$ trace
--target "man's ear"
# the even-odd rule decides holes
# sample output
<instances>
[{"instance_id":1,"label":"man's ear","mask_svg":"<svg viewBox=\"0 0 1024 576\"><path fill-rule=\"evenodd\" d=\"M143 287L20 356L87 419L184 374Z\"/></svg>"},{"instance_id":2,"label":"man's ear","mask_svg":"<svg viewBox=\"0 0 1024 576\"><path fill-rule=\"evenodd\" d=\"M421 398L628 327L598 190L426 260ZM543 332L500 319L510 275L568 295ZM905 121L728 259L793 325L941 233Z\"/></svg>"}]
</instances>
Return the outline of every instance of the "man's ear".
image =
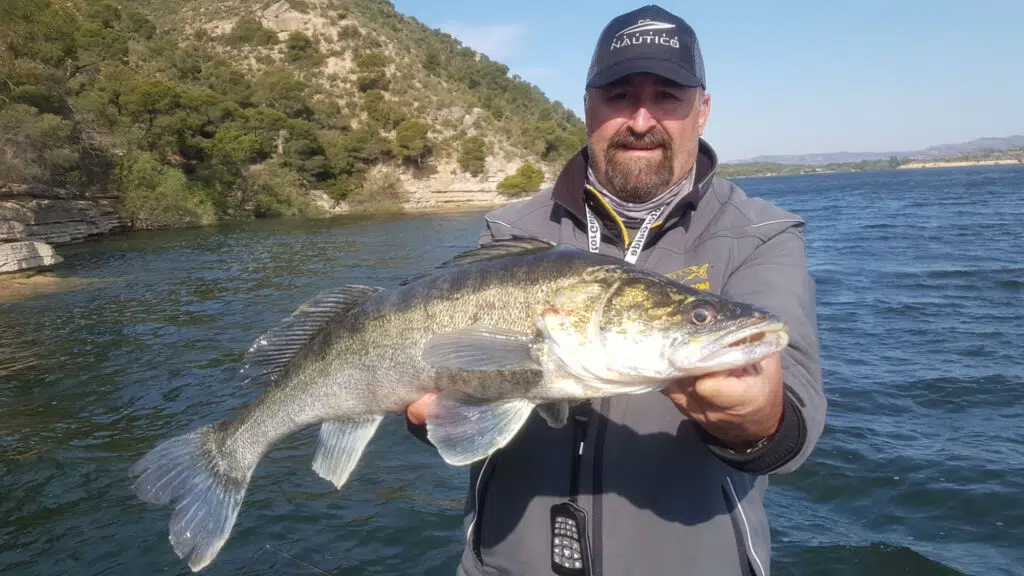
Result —
<instances>
[{"instance_id":1,"label":"man's ear","mask_svg":"<svg viewBox=\"0 0 1024 576\"><path fill-rule=\"evenodd\" d=\"M702 90L698 93L698 136L703 136L704 131L711 111L711 95Z\"/></svg>"}]
</instances>

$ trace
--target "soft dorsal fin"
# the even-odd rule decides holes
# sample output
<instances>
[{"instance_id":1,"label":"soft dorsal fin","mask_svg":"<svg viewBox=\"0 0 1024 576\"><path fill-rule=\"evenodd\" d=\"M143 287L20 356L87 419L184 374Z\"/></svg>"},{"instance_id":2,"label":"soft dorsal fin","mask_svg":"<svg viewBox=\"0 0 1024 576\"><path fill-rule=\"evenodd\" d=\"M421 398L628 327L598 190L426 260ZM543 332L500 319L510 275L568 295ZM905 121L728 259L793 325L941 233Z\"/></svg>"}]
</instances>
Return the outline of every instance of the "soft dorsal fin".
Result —
<instances>
[{"instance_id":1,"label":"soft dorsal fin","mask_svg":"<svg viewBox=\"0 0 1024 576\"><path fill-rule=\"evenodd\" d=\"M557 247L555 243L535 237L513 235L509 238L495 239L475 248L459 253L430 271L425 273L419 274L403 281L399 285L405 285L431 274L466 264L477 262L547 250Z\"/></svg>"},{"instance_id":2,"label":"soft dorsal fin","mask_svg":"<svg viewBox=\"0 0 1024 576\"><path fill-rule=\"evenodd\" d=\"M355 307L383 289L379 287L356 285L347 285L319 293L302 304L288 317L278 325L258 338L244 356L242 372L248 382L255 384L264 384L272 381L306 343L310 340L334 317L345 310Z\"/></svg>"}]
</instances>

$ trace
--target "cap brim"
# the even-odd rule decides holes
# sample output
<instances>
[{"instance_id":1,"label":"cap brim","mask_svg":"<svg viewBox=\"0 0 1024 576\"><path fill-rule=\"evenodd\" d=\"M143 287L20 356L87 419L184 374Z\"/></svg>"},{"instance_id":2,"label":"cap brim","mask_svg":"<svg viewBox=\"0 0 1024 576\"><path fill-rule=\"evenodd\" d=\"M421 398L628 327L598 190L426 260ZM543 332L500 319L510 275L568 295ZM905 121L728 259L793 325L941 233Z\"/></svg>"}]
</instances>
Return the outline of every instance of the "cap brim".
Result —
<instances>
[{"instance_id":1,"label":"cap brim","mask_svg":"<svg viewBox=\"0 0 1024 576\"><path fill-rule=\"evenodd\" d=\"M601 87L630 74L643 73L655 74L666 78L680 85L690 87L702 87L701 81L692 73L683 69L677 64L660 59L638 59L634 58L621 61L607 67L596 74L588 81L587 88Z\"/></svg>"}]
</instances>

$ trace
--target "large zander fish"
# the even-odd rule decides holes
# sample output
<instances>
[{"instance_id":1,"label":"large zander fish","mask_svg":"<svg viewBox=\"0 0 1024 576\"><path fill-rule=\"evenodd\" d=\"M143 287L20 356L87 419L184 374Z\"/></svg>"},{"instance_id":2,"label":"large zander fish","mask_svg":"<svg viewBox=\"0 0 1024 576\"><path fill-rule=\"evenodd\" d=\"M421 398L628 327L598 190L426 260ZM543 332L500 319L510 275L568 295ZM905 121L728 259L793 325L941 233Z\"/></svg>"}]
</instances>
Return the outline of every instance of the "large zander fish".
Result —
<instances>
[{"instance_id":1,"label":"large zander fish","mask_svg":"<svg viewBox=\"0 0 1024 576\"><path fill-rule=\"evenodd\" d=\"M135 492L143 501L177 506L170 521L170 540L175 552L197 572L212 562L229 536L253 472L264 455L281 439L308 426L321 425L313 462L314 471L341 489L385 415L399 413L429 390L440 392L427 417L428 438L449 465L467 465L505 446L535 409L555 428L565 425L571 401L660 390L672 379L744 366L781 350L789 343L785 324L768 312L697 290L623 261L525 237L492 242L453 258L436 269L391 289L350 285L315 296L257 341L246 354L244 371L253 383L266 385L265 394L227 419L161 442L131 468Z\"/></svg>"}]
</instances>

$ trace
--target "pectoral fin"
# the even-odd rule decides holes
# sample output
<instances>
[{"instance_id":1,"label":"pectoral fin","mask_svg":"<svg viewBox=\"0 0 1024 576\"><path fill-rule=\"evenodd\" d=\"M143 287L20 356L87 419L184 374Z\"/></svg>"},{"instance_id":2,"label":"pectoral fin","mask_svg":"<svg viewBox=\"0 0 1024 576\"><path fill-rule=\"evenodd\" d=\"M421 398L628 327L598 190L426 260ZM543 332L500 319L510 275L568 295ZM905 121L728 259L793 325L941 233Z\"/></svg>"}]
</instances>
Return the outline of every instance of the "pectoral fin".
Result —
<instances>
[{"instance_id":1,"label":"pectoral fin","mask_svg":"<svg viewBox=\"0 0 1024 576\"><path fill-rule=\"evenodd\" d=\"M433 403L427 418L427 437L447 463L457 466L466 465L486 457L504 446L515 436L534 408L534 403L523 398L490 403L474 403L440 396Z\"/></svg>"},{"instance_id":2,"label":"pectoral fin","mask_svg":"<svg viewBox=\"0 0 1024 576\"><path fill-rule=\"evenodd\" d=\"M438 368L454 370L478 370L482 371L503 370L527 370L541 368L532 355L533 337L528 334L496 328L472 327L434 335L425 344L422 355L424 361Z\"/></svg>"}]
</instances>

